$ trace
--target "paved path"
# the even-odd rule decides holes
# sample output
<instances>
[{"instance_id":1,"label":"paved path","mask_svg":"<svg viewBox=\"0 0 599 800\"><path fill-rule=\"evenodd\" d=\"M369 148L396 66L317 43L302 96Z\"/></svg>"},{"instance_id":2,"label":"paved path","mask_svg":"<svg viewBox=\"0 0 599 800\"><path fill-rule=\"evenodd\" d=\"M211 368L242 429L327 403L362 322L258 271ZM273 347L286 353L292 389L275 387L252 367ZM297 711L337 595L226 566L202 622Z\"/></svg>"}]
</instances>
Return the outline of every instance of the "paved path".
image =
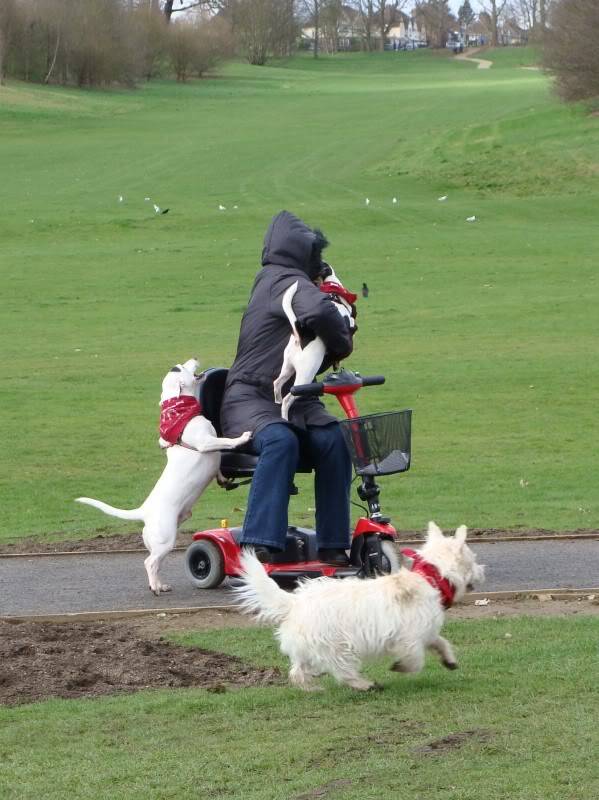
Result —
<instances>
[{"instance_id":1,"label":"paved path","mask_svg":"<svg viewBox=\"0 0 599 800\"><path fill-rule=\"evenodd\" d=\"M143 553L133 554L112 553L92 556L81 555L34 557L0 558L0 615L52 614L132 609L164 609L182 607L229 605L232 601L230 591L225 587L210 591L197 590L188 582L183 569L184 552L178 550L167 557L163 570L164 578L173 586L174 592L156 597L146 589ZM568 540L562 541L479 543L472 544L480 562L487 564L487 580L481 590L491 591L551 588L587 588L599 586L599 540Z\"/></svg>"},{"instance_id":2,"label":"paved path","mask_svg":"<svg viewBox=\"0 0 599 800\"><path fill-rule=\"evenodd\" d=\"M478 69L488 69L492 67L493 62L485 59L474 58L471 56L479 50L477 49L475 50L469 50L464 53L456 55L454 59L459 60L477 62L478 66Z\"/></svg>"}]
</instances>

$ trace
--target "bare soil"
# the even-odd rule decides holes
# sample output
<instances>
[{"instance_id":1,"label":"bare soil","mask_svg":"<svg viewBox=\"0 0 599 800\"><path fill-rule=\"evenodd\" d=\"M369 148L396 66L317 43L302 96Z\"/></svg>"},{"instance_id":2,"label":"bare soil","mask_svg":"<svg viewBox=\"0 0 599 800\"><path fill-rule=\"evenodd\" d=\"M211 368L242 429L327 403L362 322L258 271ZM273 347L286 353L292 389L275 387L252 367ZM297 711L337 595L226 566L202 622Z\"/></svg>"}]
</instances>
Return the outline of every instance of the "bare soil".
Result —
<instances>
[{"instance_id":1,"label":"bare soil","mask_svg":"<svg viewBox=\"0 0 599 800\"><path fill-rule=\"evenodd\" d=\"M116 534L101 534L80 540L63 540L58 538L61 534L50 535L49 540L31 536L8 542L0 543L0 555L4 554L8 555L18 553L29 554L42 553L106 551L144 550L141 532ZM487 528L483 529L473 528L468 530L470 540L498 539L516 537L529 538L563 536L599 536L599 529L580 529L572 531L557 531L542 529L525 529L515 528L509 529ZM398 535L399 541L423 541L425 537L423 531L399 531ZM176 547L186 548L192 541L194 531L183 531L178 533Z\"/></svg>"},{"instance_id":2,"label":"bare soil","mask_svg":"<svg viewBox=\"0 0 599 800\"><path fill-rule=\"evenodd\" d=\"M216 693L242 687L280 684L285 679L276 668L257 668L231 656L197 648L180 646L166 641L164 637L175 632L199 631L225 627L244 627L254 625L252 620L236 611L210 609L191 613L158 613L108 622L0 621L0 704L13 705L33 702L53 697L70 698L90 698L150 688L200 687ZM552 599L492 600L487 606L457 605L449 612L448 619L500 618L521 615L550 615L599 614L599 600L582 596ZM438 747L431 745L431 751L443 750L443 742Z\"/></svg>"},{"instance_id":3,"label":"bare soil","mask_svg":"<svg viewBox=\"0 0 599 800\"><path fill-rule=\"evenodd\" d=\"M0 621L0 704L13 705L33 702L53 697L70 698L89 698L151 688L199 687L215 692L224 692L231 688L274 684L282 681L278 669L253 667L234 657L198 648L176 645L160 638L160 626L149 627L131 622L12 622Z\"/></svg>"}]
</instances>

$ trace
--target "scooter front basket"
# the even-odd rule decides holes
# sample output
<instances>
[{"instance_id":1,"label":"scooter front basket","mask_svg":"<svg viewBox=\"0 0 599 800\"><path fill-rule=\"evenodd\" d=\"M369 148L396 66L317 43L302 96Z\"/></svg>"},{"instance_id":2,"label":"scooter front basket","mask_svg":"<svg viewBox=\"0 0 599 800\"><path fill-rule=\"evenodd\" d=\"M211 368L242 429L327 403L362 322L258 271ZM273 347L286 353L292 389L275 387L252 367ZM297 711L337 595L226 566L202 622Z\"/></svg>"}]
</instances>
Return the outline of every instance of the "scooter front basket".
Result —
<instances>
[{"instance_id":1,"label":"scooter front basket","mask_svg":"<svg viewBox=\"0 0 599 800\"><path fill-rule=\"evenodd\" d=\"M358 475L384 475L408 471L411 460L411 408L400 411L379 413L340 421L341 428L348 447L355 470Z\"/></svg>"}]
</instances>

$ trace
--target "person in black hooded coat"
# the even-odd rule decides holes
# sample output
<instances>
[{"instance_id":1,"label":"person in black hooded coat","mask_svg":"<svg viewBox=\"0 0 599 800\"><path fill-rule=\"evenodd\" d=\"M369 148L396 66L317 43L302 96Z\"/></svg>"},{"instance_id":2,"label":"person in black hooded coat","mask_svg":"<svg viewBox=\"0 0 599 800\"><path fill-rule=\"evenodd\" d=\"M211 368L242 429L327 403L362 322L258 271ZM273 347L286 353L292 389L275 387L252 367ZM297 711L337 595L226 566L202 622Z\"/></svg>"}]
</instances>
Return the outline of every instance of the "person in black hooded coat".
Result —
<instances>
[{"instance_id":1,"label":"person in black hooded coat","mask_svg":"<svg viewBox=\"0 0 599 800\"><path fill-rule=\"evenodd\" d=\"M333 362L347 357L352 351L352 334L346 320L338 313L329 297L318 289L314 281L325 273L326 265L322 260L322 251L328 243L321 233L312 229L290 212L282 211L274 217L266 233L262 255L262 269L255 278L248 306L242 318L236 358L228 373L221 410L222 436L233 437L246 430L253 430L252 447L259 457L250 492L241 543L255 548L259 557L266 560L270 554L284 549L287 530L289 493L299 461L315 470L316 526L320 558L335 564L346 562L345 550L349 547L349 489L351 481L351 461L337 421L317 398L299 398L291 405L289 424L281 418L281 406L274 402L273 382L281 371L284 350L291 334L289 322L282 308L282 295L297 280L298 289L292 301L301 334L320 336L327 349L327 358L321 369L325 369ZM291 380L282 393L289 391Z\"/></svg>"}]
</instances>

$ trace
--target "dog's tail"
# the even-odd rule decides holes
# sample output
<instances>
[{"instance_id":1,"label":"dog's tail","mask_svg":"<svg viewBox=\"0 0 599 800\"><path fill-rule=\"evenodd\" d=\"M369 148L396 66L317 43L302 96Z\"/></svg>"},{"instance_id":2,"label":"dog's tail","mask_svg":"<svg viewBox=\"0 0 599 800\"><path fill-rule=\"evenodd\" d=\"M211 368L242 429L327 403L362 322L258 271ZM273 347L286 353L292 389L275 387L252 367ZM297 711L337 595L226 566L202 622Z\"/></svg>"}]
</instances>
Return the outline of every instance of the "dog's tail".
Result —
<instances>
[{"instance_id":1,"label":"dog's tail","mask_svg":"<svg viewBox=\"0 0 599 800\"><path fill-rule=\"evenodd\" d=\"M292 301L298 288L298 281L295 281L284 293L282 300L282 306L292 328L294 337L299 340L298 332L296 326L297 318L293 310Z\"/></svg>"},{"instance_id":2,"label":"dog's tail","mask_svg":"<svg viewBox=\"0 0 599 800\"><path fill-rule=\"evenodd\" d=\"M142 507L130 510L115 508L101 501L85 497L78 497L75 501L85 504L93 506L99 509L105 513L122 519L144 521Z\"/></svg>"},{"instance_id":3,"label":"dog's tail","mask_svg":"<svg viewBox=\"0 0 599 800\"><path fill-rule=\"evenodd\" d=\"M241 575L244 585L234 590L242 609L246 613L254 613L260 621L272 624L279 624L288 616L295 599L293 595L282 590L267 574L263 565L253 553L246 550L240 554Z\"/></svg>"}]
</instances>

